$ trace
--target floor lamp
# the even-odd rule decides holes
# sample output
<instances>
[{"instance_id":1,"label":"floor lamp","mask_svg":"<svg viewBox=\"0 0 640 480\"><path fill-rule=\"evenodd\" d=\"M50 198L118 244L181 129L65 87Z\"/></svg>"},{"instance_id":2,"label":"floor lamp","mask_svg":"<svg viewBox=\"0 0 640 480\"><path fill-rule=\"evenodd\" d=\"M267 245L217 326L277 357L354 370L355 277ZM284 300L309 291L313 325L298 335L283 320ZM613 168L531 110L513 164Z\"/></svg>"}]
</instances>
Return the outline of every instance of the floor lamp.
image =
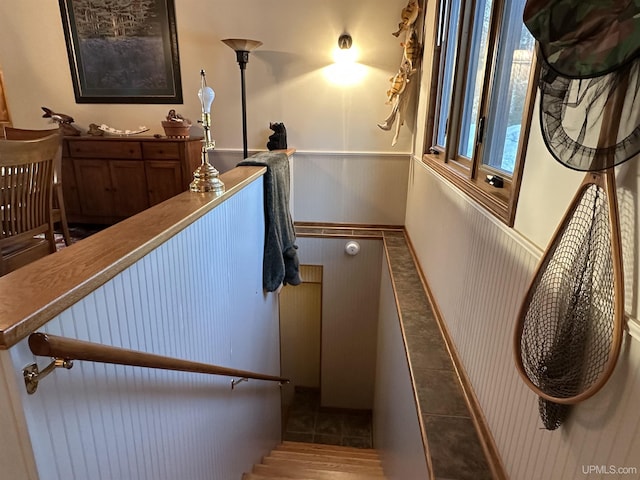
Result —
<instances>
[{"instance_id":1,"label":"floor lamp","mask_svg":"<svg viewBox=\"0 0 640 480\"><path fill-rule=\"evenodd\" d=\"M248 39L226 39L222 41L236 52L237 60L240 68L241 80L242 117L243 139L243 159L248 157L247 136L246 113L246 100L245 77L246 64L248 63L250 51L262 45L262 42Z\"/></svg>"}]
</instances>

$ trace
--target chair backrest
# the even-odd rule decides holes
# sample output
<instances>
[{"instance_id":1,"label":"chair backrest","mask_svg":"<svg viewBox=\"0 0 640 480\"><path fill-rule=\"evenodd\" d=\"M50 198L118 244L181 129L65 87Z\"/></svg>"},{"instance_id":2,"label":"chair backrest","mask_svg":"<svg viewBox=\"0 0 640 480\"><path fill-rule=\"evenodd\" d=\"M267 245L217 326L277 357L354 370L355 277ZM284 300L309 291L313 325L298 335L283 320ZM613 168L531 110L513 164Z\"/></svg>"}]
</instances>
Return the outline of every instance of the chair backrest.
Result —
<instances>
[{"instance_id":1,"label":"chair backrest","mask_svg":"<svg viewBox=\"0 0 640 480\"><path fill-rule=\"evenodd\" d=\"M51 129L40 130L24 129L16 128L7 126L5 129L5 138L9 140L31 140L41 138L55 134L59 134L60 132L59 128Z\"/></svg>"},{"instance_id":2,"label":"chair backrest","mask_svg":"<svg viewBox=\"0 0 640 480\"><path fill-rule=\"evenodd\" d=\"M60 128L42 130L24 129L16 128L7 126L5 129L5 138L8 140L30 140L42 138L54 134L60 134L60 141L59 150L54 161L54 181L61 184L62 166L62 134Z\"/></svg>"},{"instance_id":3,"label":"chair backrest","mask_svg":"<svg viewBox=\"0 0 640 480\"><path fill-rule=\"evenodd\" d=\"M40 139L30 140L0 140L0 246L5 246L19 241L25 238L52 230L51 215L53 177L53 162L60 144L60 137L57 133Z\"/></svg>"}]
</instances>

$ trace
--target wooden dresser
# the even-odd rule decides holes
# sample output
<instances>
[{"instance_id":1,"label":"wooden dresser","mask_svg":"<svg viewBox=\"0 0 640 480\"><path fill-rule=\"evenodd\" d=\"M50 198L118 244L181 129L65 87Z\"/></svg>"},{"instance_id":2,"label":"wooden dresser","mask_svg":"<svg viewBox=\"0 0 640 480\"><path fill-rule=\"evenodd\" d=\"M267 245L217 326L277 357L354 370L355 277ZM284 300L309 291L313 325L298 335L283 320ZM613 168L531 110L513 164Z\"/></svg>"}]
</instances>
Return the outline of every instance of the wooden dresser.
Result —
<instances>
[{"instance_id":1,"label":"wooden dresser","mask_svg":"<svg viewBox=\"0 0 640 480\"><path fill-rule=\"evenodd\" d=\"M178 138L130 137L65 137L63 142L62 181L68 222L76 223L112 224L187 190L192 179L193 172L201 163L201 138L182 139Z\"/></svg>"}]
</instances>

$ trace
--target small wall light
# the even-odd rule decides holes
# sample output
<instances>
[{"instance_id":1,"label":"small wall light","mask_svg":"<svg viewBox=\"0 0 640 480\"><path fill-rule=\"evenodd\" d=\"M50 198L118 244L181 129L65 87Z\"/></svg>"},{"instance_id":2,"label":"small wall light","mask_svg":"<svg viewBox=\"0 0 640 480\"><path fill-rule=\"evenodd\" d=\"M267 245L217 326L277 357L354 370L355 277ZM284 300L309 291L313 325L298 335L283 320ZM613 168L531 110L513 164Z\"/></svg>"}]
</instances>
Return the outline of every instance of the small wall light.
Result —
<instances>
[{"instance_id":1,"label":"small wall light","mask_svg":"<svg viewBox=\"0 0 640 480\"><path fill-rule=\"evenodd\" d=\"M345 64L351 64L356 62L358 54L357 48L352 48L353 44L353 40L350 34L344 33L339 36L338 41L338 48L335 48L333 52L333 58L335 63L344 65Z\"/></svg>"},{"instance_id":2,"label":"small wall light","mask_svg":"<svg viewBox=\"0 0 640 480\"><path fill-rule=\"evenodd\" d=\"M350 34L346 33L342 33L338 39L337 46L333 51L333 57L334 63L326 67L324 71L326 77L332 83L345 86L360 83L366 74L366 68L357 62L359 53L357 47L353 45L353 40Z\"/></svg>"},{"instance_id":3,"label":"small wall light","mask_svg":"<svg viewBox=\"0 0 640 480\"><path fill-rule=\"evenodd\" d=\"M345 33L339 36L338 42L339 48L344 50L345 49L350 49L352 45L352 37L347 33Z\"/></svg>"}]
</instances>

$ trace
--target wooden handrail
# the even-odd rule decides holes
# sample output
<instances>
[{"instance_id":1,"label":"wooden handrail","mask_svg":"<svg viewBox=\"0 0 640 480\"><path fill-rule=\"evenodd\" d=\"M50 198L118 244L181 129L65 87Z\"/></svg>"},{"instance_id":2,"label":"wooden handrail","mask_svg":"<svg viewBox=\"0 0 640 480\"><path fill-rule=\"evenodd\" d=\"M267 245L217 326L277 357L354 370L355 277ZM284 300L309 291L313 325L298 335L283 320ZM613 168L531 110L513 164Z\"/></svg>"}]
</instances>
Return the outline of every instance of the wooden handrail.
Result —
<instances>
[{"instance_id":1,"label":"wooden handrail","mask_svg":"<svg viewBox=\"0 0 640 480\"><path fill-rule=\"evenodd\" d=\"M228 376L259 380L276 381L282 383L289 383L288 379L280 377L252 372L185 360L100 344L57 336L46 333L35 332L30 335L28 343L32 353L39 356L48 356L69 361L77 360L161 369Z\"/></svg>"}]
</instances>

